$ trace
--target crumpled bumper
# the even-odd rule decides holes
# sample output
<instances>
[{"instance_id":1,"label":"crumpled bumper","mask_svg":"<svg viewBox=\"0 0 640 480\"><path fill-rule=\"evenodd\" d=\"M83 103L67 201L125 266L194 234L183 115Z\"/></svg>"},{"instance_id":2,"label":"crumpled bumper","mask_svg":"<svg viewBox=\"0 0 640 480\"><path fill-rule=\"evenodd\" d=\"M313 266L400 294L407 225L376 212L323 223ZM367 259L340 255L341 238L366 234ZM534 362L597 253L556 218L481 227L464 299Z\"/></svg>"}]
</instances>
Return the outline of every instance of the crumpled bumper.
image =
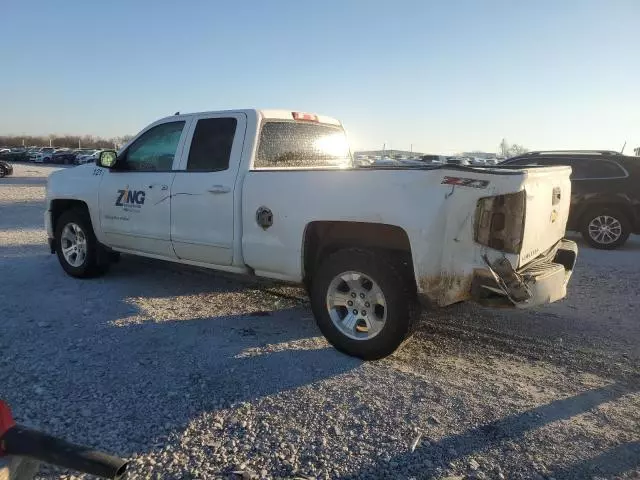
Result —
<instances>
[{"instance_id":1,"label":"crumpled bumper","mask_svg":"<svg viewBox=\"0 0 640 480\"><path fill-rule=\"evenodd\" d=\"M567 286L575 265L578 249L576 243L569 240L563 239L546 254L528 264L516 271L505 258L490 263L485 256L486 269L476 270L472 283L472 298L480 304L496 307L505 307L528 308L557 301L566 296Z\"/></svg>"}]
</instances>

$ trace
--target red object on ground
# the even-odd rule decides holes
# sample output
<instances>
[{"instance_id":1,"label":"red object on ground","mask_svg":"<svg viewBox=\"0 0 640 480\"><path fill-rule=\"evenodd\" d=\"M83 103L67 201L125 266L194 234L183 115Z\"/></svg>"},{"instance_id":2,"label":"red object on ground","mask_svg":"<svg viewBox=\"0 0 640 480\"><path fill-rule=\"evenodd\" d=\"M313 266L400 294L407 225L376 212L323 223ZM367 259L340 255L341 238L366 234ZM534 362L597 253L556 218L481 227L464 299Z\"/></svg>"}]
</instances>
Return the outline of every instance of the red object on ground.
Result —
<instances>
[{"instance_id":1,"label":"red object on ground","mask_svg":"<svg viewBox=\"0 0 640 480\"><path fill-rule=\"evenodd\" d=\"M1 440L3 436L7 431L15 426L15 422L12 416L11 411L8 405L4 401L0 399L0 456L4 455L4 451L3 445Z\"/></svg>"}]
</instances>

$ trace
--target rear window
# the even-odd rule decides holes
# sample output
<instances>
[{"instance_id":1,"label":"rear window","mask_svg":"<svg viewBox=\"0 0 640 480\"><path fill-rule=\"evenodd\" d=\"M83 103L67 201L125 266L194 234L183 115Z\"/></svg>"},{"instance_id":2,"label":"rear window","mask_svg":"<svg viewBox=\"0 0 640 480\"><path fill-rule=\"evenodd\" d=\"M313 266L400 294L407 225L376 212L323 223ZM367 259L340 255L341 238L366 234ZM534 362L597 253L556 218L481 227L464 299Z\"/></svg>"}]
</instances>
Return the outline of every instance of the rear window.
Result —
<instances>
[{"instance_id":1,"label":"rear window","mask_svg":"<svg viewBox=\"0 0 640 480\"><path fill-rule=\"evenodd\" d=\"M311 123L275 121L266 122L262 128L258 149L255 161L255 168L299 168L322 167L347 167L352 165L351 157L345 133L342 128L326 125Z\"/></svg>"}]
</instances>

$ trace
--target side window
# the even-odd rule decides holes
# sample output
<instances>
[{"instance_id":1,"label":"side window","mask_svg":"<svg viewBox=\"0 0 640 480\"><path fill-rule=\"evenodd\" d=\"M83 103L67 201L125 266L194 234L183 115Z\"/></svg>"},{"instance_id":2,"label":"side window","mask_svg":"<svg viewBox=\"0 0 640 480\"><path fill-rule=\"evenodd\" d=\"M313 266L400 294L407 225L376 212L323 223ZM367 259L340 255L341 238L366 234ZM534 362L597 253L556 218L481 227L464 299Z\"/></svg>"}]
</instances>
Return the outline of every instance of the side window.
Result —
<instances>
[{"instance_id":1,"label":"side window","mask_svg":"<svg viewBox=\"0 0 640 480\"><path fill-rule=\"evenodd\" d=\"M157 125L146 132L129 146L122 158L118 159L118 169L128 171L162 171L171 170L174 159L180 139L185 124L184 120Z\"/></svg>"},{"instance_id":2,"label":"side window","mask_svg":"<svg viewBox=\"0 0 640 480\"><path fill-rule=\"evenodd\" d=\"M617 178L625 177L626 175L625 171L615 162L603 160L586 160L579 177L577 173L573 175L572 179L594 179Z\"/></svg>"},{"instance_id":3,"label":"side window","mask_svg":"<svg viewBox=\"0 0 640 480\"><path fill-rule=\"evenodd\" d=\"M194 133L191 145L186 169L189 171L222 171L228 169L230 156L237 124L237 120L233 118L211 118L198 120Z\"/></svg>"}]
</instances>

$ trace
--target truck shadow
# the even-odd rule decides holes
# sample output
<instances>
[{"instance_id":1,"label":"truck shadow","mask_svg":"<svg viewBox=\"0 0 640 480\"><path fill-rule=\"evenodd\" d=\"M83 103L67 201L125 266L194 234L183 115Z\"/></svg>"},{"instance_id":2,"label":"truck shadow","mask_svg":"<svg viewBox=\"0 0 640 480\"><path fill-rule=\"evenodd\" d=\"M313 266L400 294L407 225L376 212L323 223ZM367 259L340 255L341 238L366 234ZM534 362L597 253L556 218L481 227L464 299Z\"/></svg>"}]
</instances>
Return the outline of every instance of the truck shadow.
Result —
<instances>
[{"instance_id":1,"label":"truck shadow","mask_svg":"<svg viewBox=\"0 0 640 480\"><path fill-rule=\"evenodd\" d=\"M0 214L1 222L0 231L11 232L26 228L31 229L44 229L44 202L38 201L27 200L8 205L0 203ZM0 202L2 201L2 186L0 183Z\"/></svg>"},{"instance_id":2,"label":"truck shadow","mask_svg":"<svg viewBox=\"0 0 640 480\"><path fill-rule=\"evenodd\" d=\"M267 315L234 315L202 319L169 321L102 328L97 332L77 335L71 340L54 335L53 328L45 327L45 334L52 338L34 344L42 358L47 358L47 365L35 372L18 358L13 361L11 378L0 378L8 401L12 402L12 391L33 392L44 397L30 402L41 407L31 411L22 411L19 402L15 403L15 413L19 421L68 438L69 430L76 435L69 440L102 448L126 456L152 450L154 445L165 443L169 435L183 432L189 423L205 413L211 413L268 396L322 382L358 368L360 361L341 354L324 343L305 345L305 340L318 334L310 319L301 320L298 309L286 309ZM64 428L62 418L68 423L82 424L84 429ZM55 355L57 349L65 351L65 356Z\"/></svg>"},{"instance_id":3,"label":"truck shadow","mask_svg":"<svg viewBox=\"0 0 640 480\"><path fill-rule=\"evenodd\" d=\"M294 297L261 291L272 286L267 282L241 281L235 277L148 260L127 258L104 277L82 281L64 275L54 255L32 252L21 256L0 258L0 266L12 283L11 293L0 290L3 321L0 332L0 395L12 405L18 421L79 443L91 445L125 456L154 449L171 435L182 432L190 422L207 413L322 382L356 369L362 362L339 353L322 340L309 311ZM211 302L216 305L214 316L200 305ZM181 311L173 310L175 297L181 297ZM20 402L27 395L29 406ZM18 296L15 291L29 292Z\"/></svg>"},{"instance_id":4,"label":"truck shadow","mask_svg":"<svg viewBox=\"0 0 640 480\"><path fill-rule=\"evenodd\" d=\"M47 182L47 178L45 177L14 176L9 176L7 177L0 178L0 186L5 185L11 185L27 187L32 186L40 186L44 187Z\"/></svg>"},{"instance_id":5,"label":"truck shadow","mask_svg":"<svg viewBox=\"0 0 640 480\"><path fill-rule=\"evenodd\" d=\"M585 461L575 463L569 466L555 469L552 468L549 476L559 479L564 479L613 477L629 472L640 467L640 441L632 442L621 444Z\"/></svg>"},{"instance_id":6,"label":"truck shadow","mask_svg":"<svg viewBox=\"0 0 640 480\"><path fill-rule=\"evenodd\" d=\"M466 456L480 454L489 450L504 447L507 442L519 442L530 432L557 421L566 420L595 408L604 403L613 401L624 395L638 391L638 385L611 384L600 388L590 390L519 413L507 416L491 422L469 429L462 433L446 436L440 439L423 442L416 449L394 457L378 460L363 470L353 474L348 478L374 478L384 471L390 462L403 466L408 476L424 474L424 460L443 467ZM599 473L599 468L604 467L605 472L620 473L636 466L640 460L638 456L633 457L639 446L636 441L613 449L585 462L570 467L554 470L550 476L557 478L588 478L587 472L594 474Z\"/></svg>"}]
</instances>

